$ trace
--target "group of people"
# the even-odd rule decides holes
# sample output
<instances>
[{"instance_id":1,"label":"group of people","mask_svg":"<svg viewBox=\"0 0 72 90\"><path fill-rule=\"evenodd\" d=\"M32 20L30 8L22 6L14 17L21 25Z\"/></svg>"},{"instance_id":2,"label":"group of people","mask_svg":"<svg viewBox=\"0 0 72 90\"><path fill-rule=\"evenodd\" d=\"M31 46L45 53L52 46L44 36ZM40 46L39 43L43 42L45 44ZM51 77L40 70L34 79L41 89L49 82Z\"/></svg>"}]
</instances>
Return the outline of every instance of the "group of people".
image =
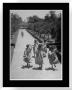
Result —
<instances>
[{"instance_id":1,"label":"group of people","mask_svg":"<svg viewBox=\"0 0 72 90\"><path fill-rule=\"evenodd\" d=\"M59 61L56 54L57 50L56 46L51 46L47 47L45 40L43 43L40 43L36 40L34 40L34 45L28 44L27 43L26 48L24 52L24 60L27 64L27 68L28 67L30 66L30 62L32 58L34 58L35 62L35 64L39 65L39 67L37 68L42 69L44 61L44 58L47 57L49 57L46 59L50 61L49 62L51 66L51 68L57 67L56 66L56 64L60 62ZM32 55L32 50L33 52L33 57Z\"/></svg>"}]
</instances>

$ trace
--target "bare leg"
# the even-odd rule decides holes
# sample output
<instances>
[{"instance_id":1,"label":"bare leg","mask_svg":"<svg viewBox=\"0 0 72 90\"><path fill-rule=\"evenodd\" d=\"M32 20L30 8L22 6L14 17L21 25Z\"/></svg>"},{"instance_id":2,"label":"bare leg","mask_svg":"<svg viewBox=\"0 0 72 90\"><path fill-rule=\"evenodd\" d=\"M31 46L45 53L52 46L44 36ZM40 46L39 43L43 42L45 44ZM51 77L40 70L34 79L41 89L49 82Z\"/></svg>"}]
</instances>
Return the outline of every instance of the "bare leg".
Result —
<instances>
[{"instance_id":1,"label":"bare leg","mask_svg":"<svg viewBox=\"0 0 72 90\"><path fill-rule=\"evenodd\" d=\"M42 68L42 63L41 65L41 70Z\"/></svg>"},{"instance_id":2,"label":"bare leg","mask_svg":"<svg viewBox=\"0 0 72 90\"><path fill-rule=\"evenodd\" d=\"M54 66L56 67L55 63Z\"/></svg>"},{"instance_id":3,"label":"bare leg","mask_svg":"<svg viewBox=\"0 0 72 90\"><path fill-rule=\"evenodd\" d=\"M28 62L28 69L30 65Z\"/></svg>"},{"instance_id":4,"label":"bare leg","mask_svg":"<svg viewBox=\"0 0 72 90\"><path fill-rule=\"evenodd\" d=\"M27 66L28 68L28 64L27 62Z\"/></svg>"},{"instance_id":5,"label":"bare leg","mask_svg":"<svg viewBox=\"0 0 72 90\"><path fill-rule=\"evenodd\" d=\"M35 51L34 53L34 58L35 56Z\"/></svg>"},{"instance_id":6,"label":"bare leg","mask_svg":"<svg viewBox=\"0 0 72 90\"><path fill-rule=\"evenodd\" d=\"M53 63L52 65L52 70L53 68Z\"/></svg>"},{"instance_id":7,"label":"bare leg","mask_svg":"<svg viewBox=\"0 0 72 90\"><path fill-rule=\"evenodd\" d=\"M42 69L42 65L43 64L39 65L39 69Z\"/></svg>"}]
</instances>

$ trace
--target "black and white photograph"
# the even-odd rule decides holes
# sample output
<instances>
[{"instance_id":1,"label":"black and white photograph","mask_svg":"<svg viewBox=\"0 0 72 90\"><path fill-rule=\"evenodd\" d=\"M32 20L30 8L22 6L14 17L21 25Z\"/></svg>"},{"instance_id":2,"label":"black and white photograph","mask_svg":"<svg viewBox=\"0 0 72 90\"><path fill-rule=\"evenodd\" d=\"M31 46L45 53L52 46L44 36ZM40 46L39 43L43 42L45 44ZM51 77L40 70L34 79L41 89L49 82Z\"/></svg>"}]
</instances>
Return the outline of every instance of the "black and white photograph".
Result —
<instances>
[{"instance_id":1,"label":"black and white photograph","mask_svg":"<svg viewBox=\"0 0 72 90\"><path fill-rule=\"evenodd\" d=\"M69 87L69 3L4 3L3 6L3 86L6 87L65 87Z\"/></svg>"},{"instance_id":2,"label":"black and white photograph","mask_svg":"<svg viewBox=\"0 0 72 90\"><path fill-rule=\"evenodd\" d=\"M63 60L63 26L63 19L62 14L63 16L62 10L11 10L9 11L10 17L10 51L10 80L62 80L62 76Z\"/></svg>"}]
</instances>

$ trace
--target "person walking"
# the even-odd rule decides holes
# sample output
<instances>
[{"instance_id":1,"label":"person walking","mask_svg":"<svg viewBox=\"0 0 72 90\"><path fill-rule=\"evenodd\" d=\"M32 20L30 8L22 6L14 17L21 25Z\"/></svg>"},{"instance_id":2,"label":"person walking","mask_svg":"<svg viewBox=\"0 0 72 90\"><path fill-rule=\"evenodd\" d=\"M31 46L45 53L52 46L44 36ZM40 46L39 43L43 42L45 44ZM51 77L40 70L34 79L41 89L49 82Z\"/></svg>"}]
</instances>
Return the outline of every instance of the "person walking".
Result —
<instances>
[{"instance_id":1,"label":"person walking","mask_svg":"<svg viewBox=\"0 0 72 90\"><path fill-rule=\"evenodd\" d=\"M39 43L38 48L36 52L35 63L36 64L40 65L39 66L39 69L42 69L43 60L42 49L42 45L40 44Z\"/></svg>"},{"instance_id":2,"label":"person walking","mask_svg":"<svg viewBox=\"0 0 72 90\"><path fill-rule=\"evenodd\" d=\"M36 40L34 40L33 50L34 56L35 59L37 49L38 47L38 41Z\"/></svg>"},{"instance_id":3,"label":"person walking","mask_svg":"<svg viewBox=\"0 0 72 90\"><path fill-rule=\"evenodd\" d=\"M53 47L49 47L48 58L49 58L49 62L51 66L51 67L54 71L54 67L56 67L55 63L54 63L56 58L55 53L53 51Z\"/></svg>"},{"instance_id":4,"label":"person walking","mask_svg":"<svg viewBox=\"0 0 72 90\"><path fill-rule=\"evenodd\" d=\"M22 38L24 35L24 33L22 31L21 34Z\"/></svg>"},{"instance_id":5,"label":"person walking","mask_svg":"<svg viewBox=\"0 0 72 90\"><path fill-rule=\"evenodd\" d=\"M30 66L31 53L31 49L28 44L27 46L26 44L26 48L24 52L24 60L27 64L28 69Z\"/></svg>"}]
</instances>

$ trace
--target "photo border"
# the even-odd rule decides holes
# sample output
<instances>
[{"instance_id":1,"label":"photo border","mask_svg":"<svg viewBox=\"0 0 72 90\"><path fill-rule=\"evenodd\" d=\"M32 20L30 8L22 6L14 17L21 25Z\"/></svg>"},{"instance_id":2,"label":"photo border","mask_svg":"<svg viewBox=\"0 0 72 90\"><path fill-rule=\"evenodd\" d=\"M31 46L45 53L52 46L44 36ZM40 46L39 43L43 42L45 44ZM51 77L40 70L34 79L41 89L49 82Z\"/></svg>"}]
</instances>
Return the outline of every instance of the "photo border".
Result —
<instances>
[{"instance_id":1,"label":"photo border","mask_svg":"<svg viewBox=\"0 0 72 90\"><path fill-rule=\"evenodd\" d=\"M3 87L69 87L69 3L3 3ZM9 18L10 16L9 11L12 10L55 10L55 9L59 10L63 10L63 77L62 75L63 79L64 80L12 80L11 82L10 77L10 71L9 73L10 67L10 51L9 49L10 47L9 42L10 44L10 39L9 35L10 31L9 32L10 26L10 22Z\"/></svg>"},{"instance_id":2,"label":"photo border","mask_svg":"<svg viewBox=\"0 0 72 90\"><path fill-rule=\"evenodd\" d=\"M62 51L61 56L62 54L61 59L61 71L60 75L61 73L61 78L59 79L30 79L32 78L28 79L9 79L12 80L62 80L63 79L62 75L63 71L63 31L62 33L63 29L63 10L60 10L61 16L61 53ZM10 19L9 17L10 23L10 32L9 36L10 38L11 32L11 10L9 10ZM10 61L11 61L11 49L10 51ZM51 11L58 11L55 9L53 10ZM11 45L11 41L10 39L10 43ZM47 10L46 10L44 11L49 11ZM24 9L23 11L25 11ZM38 11L37 9L36 11ZM13 10L12 9L12 11L13 11ZM19 11L19 10L18 9L18 11ZM26 9L26 11L27 11L27 10ZM31 11L31 10L30 9L30 11ZM34 11L35 11L35 10L34 9ZM40 11L41 11L41 10L40 9ZM10 70L9 71L10 73ZM10 62L10 63L11 63L11 62Z\"/></svg>"}]
</instances>

